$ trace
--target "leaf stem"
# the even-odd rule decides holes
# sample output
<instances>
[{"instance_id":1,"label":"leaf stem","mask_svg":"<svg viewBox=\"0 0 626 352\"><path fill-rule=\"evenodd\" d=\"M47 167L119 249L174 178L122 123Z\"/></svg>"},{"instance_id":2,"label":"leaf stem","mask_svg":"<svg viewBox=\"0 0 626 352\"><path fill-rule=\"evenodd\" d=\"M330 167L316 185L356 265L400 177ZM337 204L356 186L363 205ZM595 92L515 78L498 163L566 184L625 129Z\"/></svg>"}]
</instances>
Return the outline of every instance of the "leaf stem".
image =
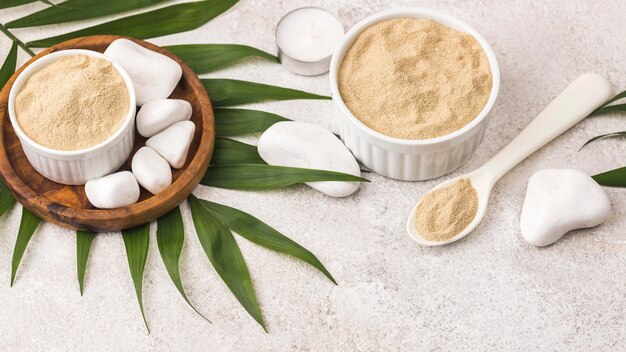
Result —
<instances>
[{"instance_id":1,"label":"leaf stem","mask_svg":"<svg viewBox=\"0 0 626 352\"><path fill-rule=\"evenodd\" d=\"M35 56L35 53L24 43L16 37L2 24L0 24L0 32L4 33L6 36L14 42L32 57L33 56Z\"/></svg>"}]
</instances>

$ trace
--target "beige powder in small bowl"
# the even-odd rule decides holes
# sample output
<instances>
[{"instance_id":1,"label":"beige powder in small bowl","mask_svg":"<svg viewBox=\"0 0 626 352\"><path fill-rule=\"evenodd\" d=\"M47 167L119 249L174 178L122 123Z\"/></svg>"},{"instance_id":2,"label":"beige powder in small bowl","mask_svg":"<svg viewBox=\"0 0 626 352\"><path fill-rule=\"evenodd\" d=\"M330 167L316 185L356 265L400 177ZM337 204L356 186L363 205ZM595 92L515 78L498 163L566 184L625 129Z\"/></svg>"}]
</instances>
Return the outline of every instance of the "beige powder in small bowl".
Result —
<instances>
[{"instance_id":1,"label":"beige powder in small bowl","mask_svg":"<svg viewBox=\"0 0 626 352\"><path fill-rule=\"evenodd\" d=\"M129 111L130 97L125 81L110 61L85 55L71 55L63 57L32 75L26 82L16 97L15 102L16 119L24 133L38 144L55 150L70 151L85 149L102 143L116 132L122 125Z\"/></svg>"},{"instance_id":2,"label":"beige powder in small bowl","mask_svg":"<svg viewBox=\"0 0 626 352\"><path fill-rule=\"evenodd\" d=\"M477 117L488 101L492 85L492 76L488 60L482 48L473 36L452 29L431 20L399 18L381 22L366 29L360 34L345 55L338 74L338 85L341 96L348 109L367 126L385 135L405 139L427 139L446 135L463 127Z\"/></svg>"}]
</instances>

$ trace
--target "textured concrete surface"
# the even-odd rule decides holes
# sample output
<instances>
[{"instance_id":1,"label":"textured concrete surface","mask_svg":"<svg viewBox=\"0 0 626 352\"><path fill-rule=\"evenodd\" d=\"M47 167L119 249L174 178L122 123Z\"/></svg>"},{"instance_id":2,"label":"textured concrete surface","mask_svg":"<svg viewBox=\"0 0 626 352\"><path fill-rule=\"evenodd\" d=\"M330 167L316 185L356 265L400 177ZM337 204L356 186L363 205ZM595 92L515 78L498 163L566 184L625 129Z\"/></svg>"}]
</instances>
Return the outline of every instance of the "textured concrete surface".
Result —
<instances>
[{"instance_id":1,"label":"textured concrete surface","mask_svg":"<svg viewBox=\"0 0 626 352\"><path fill-rule=\"evenodd\" d=\"M370 174L372 182L348 199L331 199L304 186L273 192L237 192L198 187L196 196L235 206L259 217L316 253L340 283L336 287L309 266L240 240L270 332L266 335L230 294L205 257L192 228L187 206L184 211L188 233L182 261L184 280L191 300L214 322L209 325L186 306L166 274L153 237L145 275L144 300L152 334L146 334L136 303L121 238L117 233L101 235L95 240L87 275L85 296L80 298L75 277L75 243L73 233L47 223L37 231L25 255L14 288L9 288L10 258L19 222L19 206L0 220L0 345L2 350L114 350L133 351L210 350L335 351L418 350L625 350L626 276L626 198L623 190L606 189L615 207L612 216L603 226L570 234L549 248L537 249L523 242L519 229L519 216L528 176L544 167L572 167L593 173L626 164L623 141L602 141L578 153L577 148L592 135L626 129L625 117L600 117L584 121L512 170L494 189L488 213L479 228L464 240L444 248L422 248L404 235L404 220L415 200L440 180L408 184ZM570 81L582 72L593 71L609 76L616 90L626 88L626 27L623 20L626 3L613 1L535 1L491 0L445 1L325 0L243 1L229 12L195 31L154 39L157 44L190 43L246 43L273 52L273 26L288 10L313 3L336 12L347 27L368 15L384 9L401 6L426 6L456 15L476 27L493 46L501 65L502 87L485 140L472 159L455 174L474 170L502 148ZM210 75L273 83L328 94L327 77L305 78L291 74L276 64L248 60L243 65ZM286 102L254 106L302 121L312 121L331 128L338 112L331 102ZM14 31L24 41L52 35L99 21ZM22 16L44 6L37 4L0 11L0 23ZM10 42L0 35L0 55L5 56Z\"/></svg>"}]
</instances>

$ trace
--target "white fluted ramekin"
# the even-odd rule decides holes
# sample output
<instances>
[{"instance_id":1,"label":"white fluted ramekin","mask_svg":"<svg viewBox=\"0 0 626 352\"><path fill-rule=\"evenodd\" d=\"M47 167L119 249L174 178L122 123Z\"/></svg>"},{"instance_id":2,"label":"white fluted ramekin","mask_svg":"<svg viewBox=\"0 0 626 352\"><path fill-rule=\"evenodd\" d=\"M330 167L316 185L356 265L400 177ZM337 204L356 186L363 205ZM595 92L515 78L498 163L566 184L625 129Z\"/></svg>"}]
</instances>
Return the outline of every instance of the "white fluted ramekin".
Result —
<instances>
[{"instance_id":1,"label":"white fluted ramekin","mask_svg":"<svg viewBox=\"0 0 626 352\"><path fill-rule=\"evenodd\" d=\"M376 173L399 180L416 181L439 177L455 170L468 160L481 143L489 121L489 115L498 94L500 81L499 69L495 54L486 40L473 28L459 19L437 11L421 8L400 8L382 12L366 18L353 27L343 38L332 57L330 69L330 82L333 99L340 108L339 131L343 141L361 163ZM380 133L368 127L352 114L345 104L339 92L337 78L340 66L346 53L361 32L374 24L394 18L430 19L454 29L472 35L482 47L488 59L493 79L493 83L489 99L480 114L466 126L452 133L436 138L421 140L410 140L391 137Z\"/></svg>"},{"instance_id":2,"label":"white fluted ramekin","mask_svg":"<svg viewBox=\"0 0 626 352\"><path fill-rule=\"evenodd\" d=\"M9 94L8 108L11 124L21 143L24 153L34 169L50 180L63 184L74 185L81 185L92 179L98 178L111 173L118 169L129 158L134 143L136 102L134 89L131 79L122 67L99 52L79 49L70 49L51 53L40 58L32 63L22 71L15 81ZM129 108L127 116L119 129L105 141L90 148L73 151L60 151L45 147L32 140L21 128L16 118L15 107L15 99L22 87L33 74L53 63L62 57L79 54L86 55L111 61L124 80L129 93Z\"/></svg>"}]
</instances>

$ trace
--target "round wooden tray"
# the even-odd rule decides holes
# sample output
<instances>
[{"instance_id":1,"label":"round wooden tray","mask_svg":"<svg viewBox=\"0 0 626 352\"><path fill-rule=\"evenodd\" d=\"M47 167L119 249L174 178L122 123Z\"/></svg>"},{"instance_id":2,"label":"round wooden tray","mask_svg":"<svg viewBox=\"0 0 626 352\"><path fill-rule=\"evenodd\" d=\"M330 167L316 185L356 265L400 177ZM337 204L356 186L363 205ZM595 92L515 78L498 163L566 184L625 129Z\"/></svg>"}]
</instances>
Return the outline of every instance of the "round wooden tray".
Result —
<instances>
[{"instance_id":1,"label":"round wooden tray","mask_svg":"<svg viewBox=\"0 0 626 352\"><path fill-rule=\"evenodd\" d=\"M198 77L187 64L170 52L150 43L132 38L127 38L147 48L165 55L177 61L182 67L183 75L171 97L189 101L193 109L192 120L196 126L196 131L184 167L178 170L173 170L173 184L156 196L142 189L140 199L136 204L121 208L106 210L96 209L88 202L83 186L72 186L59 184L47 179L33 169L25 156L20 142L11 125L7 108L7 103L10 90L17 76L27 66L42 56L57 51L68 49L85 49L102 52L114 41L121 36L104 35L80 38L61 43L43 51L29 61L14 74L0 93L0 176L19 203L46 221L74 229L87 230L99 232L115 231L133 227L152 221L165 214L183 202L199 183L207 169L212 155L214 143L214 119L212 107L207 93ZM133 153L145 144L146 139L136 134ZM131 156L120 170L130 170Z\"/></svg>"}]
</instances>

